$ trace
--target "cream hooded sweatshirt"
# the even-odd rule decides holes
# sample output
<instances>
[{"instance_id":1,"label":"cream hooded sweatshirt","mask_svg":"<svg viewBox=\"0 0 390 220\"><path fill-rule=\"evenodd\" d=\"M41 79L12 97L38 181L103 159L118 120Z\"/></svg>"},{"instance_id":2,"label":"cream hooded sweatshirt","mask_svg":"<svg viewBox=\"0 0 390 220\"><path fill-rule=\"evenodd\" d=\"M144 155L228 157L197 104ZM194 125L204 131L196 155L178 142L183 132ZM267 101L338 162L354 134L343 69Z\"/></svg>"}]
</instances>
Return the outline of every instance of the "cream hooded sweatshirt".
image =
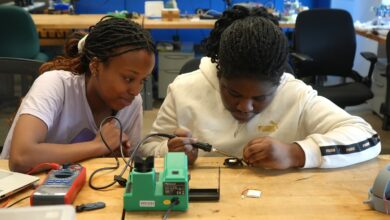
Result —
<instances>
[{"instance_id":1,"label":"cream hooded sweatshirt","mask_svg":"<svg viewBox=\"0 0 390 220\"><path fill-rule=\"evenodd\" d=\"M290 74L284 72L274 98L268 107L249 121L245 123L239 123L223 105L221 98L215 64L211 63L210 58L202 58L199 70L189 73L180 75L169 85L167 95L155 120L151 133L159 132L172 134L177 127L188 128L199 141L208 143L219 149L241 158L244 146L251 140L257 137L268 136L287 143L297 142L302 148L306 159L304 168L318 167L323 168L329 168L342 167L371 159L377 156L381 149L379 137L369 124L359 117L350 115L327 99L317 95L316 91ZM163 156L168 151L166 139L157 137L151 139L139 149L141 155ZM215 154L199 150L199 156L220 156Z\"/></svg>"}]
</instances>

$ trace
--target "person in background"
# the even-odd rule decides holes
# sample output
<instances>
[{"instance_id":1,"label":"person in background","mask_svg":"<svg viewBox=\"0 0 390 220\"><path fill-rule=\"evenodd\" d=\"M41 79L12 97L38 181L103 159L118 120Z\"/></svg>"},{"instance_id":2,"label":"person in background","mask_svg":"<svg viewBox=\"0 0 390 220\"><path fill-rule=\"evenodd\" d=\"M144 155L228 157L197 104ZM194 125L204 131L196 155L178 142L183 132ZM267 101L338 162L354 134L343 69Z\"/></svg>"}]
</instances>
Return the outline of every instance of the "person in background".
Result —
<instances>
[{"instance_id":1,"label":"person in background","mask_svg":"<svg viewBox=\"0 0 390 220\"><path fill-rule=\"evenodd\" d=\"M198 70L178 76L168 87L168 92L154 123L151 133L171 133L177 136L171 139L153 138L140 149L142 154L162 156L169 151L184 151L188 156L190 165L199 156L221 156L215 153L204 152L191 146L198 141L210 143L216 148L236 157L241 158L252 166L274 169L301 168L331 168L347 166L374 158L380 153L381 145L379 137L369 124L359 117L351 115L325 98L317 95L317 92L300 80L295 79L293 75L284 72L288 55L288 43L284 34L276 24L274 18L261 9L248 10L242 7L233 7L233 9L225 11L220 19L219 18L205 43L208 55L202 59Z\"/></svg>"},{"instance_id":2,"label":"person in background","mask_svg":"<svg viewBox=\"0 0 390 220\"><path fill-rule=\"evenodd\" d=\"M53 162L61 164L79 161L108 154L112 151L116 151L122 143L127 151L141 140L142 120L142 100L140 94L144 82L151 73L155 64L155 46L149 33L136 23L123 19L107 16L89 29L89 35L75 33L65 46L65 55L42 65L40 69L41 74L35 81L29 92L24 98L14 120L5 142L1 157L9 160L9 166L12 171L26 172L39 164L47 162ZM110 116L114 116L122 123L122 131L114 119L102 125L101 133L104 139L99 134L99 127L103 120Z\"/></svg>"}]
</instances>

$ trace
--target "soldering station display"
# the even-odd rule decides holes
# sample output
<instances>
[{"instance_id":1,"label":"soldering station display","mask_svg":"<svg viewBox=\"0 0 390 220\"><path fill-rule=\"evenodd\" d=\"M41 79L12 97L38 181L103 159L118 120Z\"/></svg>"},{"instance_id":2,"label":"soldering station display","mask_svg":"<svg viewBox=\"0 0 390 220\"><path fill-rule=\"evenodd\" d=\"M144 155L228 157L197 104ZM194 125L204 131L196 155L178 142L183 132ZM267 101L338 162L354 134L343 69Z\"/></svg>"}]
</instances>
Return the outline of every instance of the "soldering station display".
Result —
<instances>
[{"instance_id":1,"label":"soldering station display","mask_svg":"<svg viewBox=\"0 0 390 220\"><path fill-rule=\"evenodd\" d=\"M186 191L185 186L186 188L186 184L182 182L167 182L163 183L163 189L164 195L184 195Z\"/></svg>"}]
</instances>

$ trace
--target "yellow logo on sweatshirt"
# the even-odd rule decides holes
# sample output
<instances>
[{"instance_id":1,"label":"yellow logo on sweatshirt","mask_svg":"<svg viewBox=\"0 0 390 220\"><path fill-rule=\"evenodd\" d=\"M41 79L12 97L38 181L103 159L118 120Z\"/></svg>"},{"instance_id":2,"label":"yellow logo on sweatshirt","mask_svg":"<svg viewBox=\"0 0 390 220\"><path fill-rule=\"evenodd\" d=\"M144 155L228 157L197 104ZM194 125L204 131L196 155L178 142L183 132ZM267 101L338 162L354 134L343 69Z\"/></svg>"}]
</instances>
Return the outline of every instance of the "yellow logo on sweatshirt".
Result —
<instances>
[{"instance_id":1,"label":"yellow logo on sweatshirt","mask_svg":"<svg viewBox=\"0 0 390 220\"><path fill-rule=\"evenodd\" d=\"M258 128L258 131L262 132L266 132L268 133L276 131L278 128L278 124L272 120L271 119L270 124L266 125L258 125L257 130Z\"/></svg>"}]
</instances>

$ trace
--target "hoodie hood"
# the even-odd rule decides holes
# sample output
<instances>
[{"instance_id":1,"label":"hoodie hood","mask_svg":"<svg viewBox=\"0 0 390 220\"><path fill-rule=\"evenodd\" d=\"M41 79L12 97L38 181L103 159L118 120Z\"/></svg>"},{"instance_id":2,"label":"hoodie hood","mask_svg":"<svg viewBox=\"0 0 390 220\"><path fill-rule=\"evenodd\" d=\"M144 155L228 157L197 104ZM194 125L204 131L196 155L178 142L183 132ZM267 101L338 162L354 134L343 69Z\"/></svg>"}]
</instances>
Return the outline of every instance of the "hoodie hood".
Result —
<instances>
[{"instance_id":1,"label":"hoodie hood","mask_svg":"<svg viewBox=\"0 0 390 220\"><path fill-rule=\"evenodd\" d=\"M201 73L212 87L219 92L220 90L219 85L219 81L217 75L217 65L216 63L212 63L210 57L203 57L201 60L201 62L199 68Z\"/></svg>"}]
</instances>

